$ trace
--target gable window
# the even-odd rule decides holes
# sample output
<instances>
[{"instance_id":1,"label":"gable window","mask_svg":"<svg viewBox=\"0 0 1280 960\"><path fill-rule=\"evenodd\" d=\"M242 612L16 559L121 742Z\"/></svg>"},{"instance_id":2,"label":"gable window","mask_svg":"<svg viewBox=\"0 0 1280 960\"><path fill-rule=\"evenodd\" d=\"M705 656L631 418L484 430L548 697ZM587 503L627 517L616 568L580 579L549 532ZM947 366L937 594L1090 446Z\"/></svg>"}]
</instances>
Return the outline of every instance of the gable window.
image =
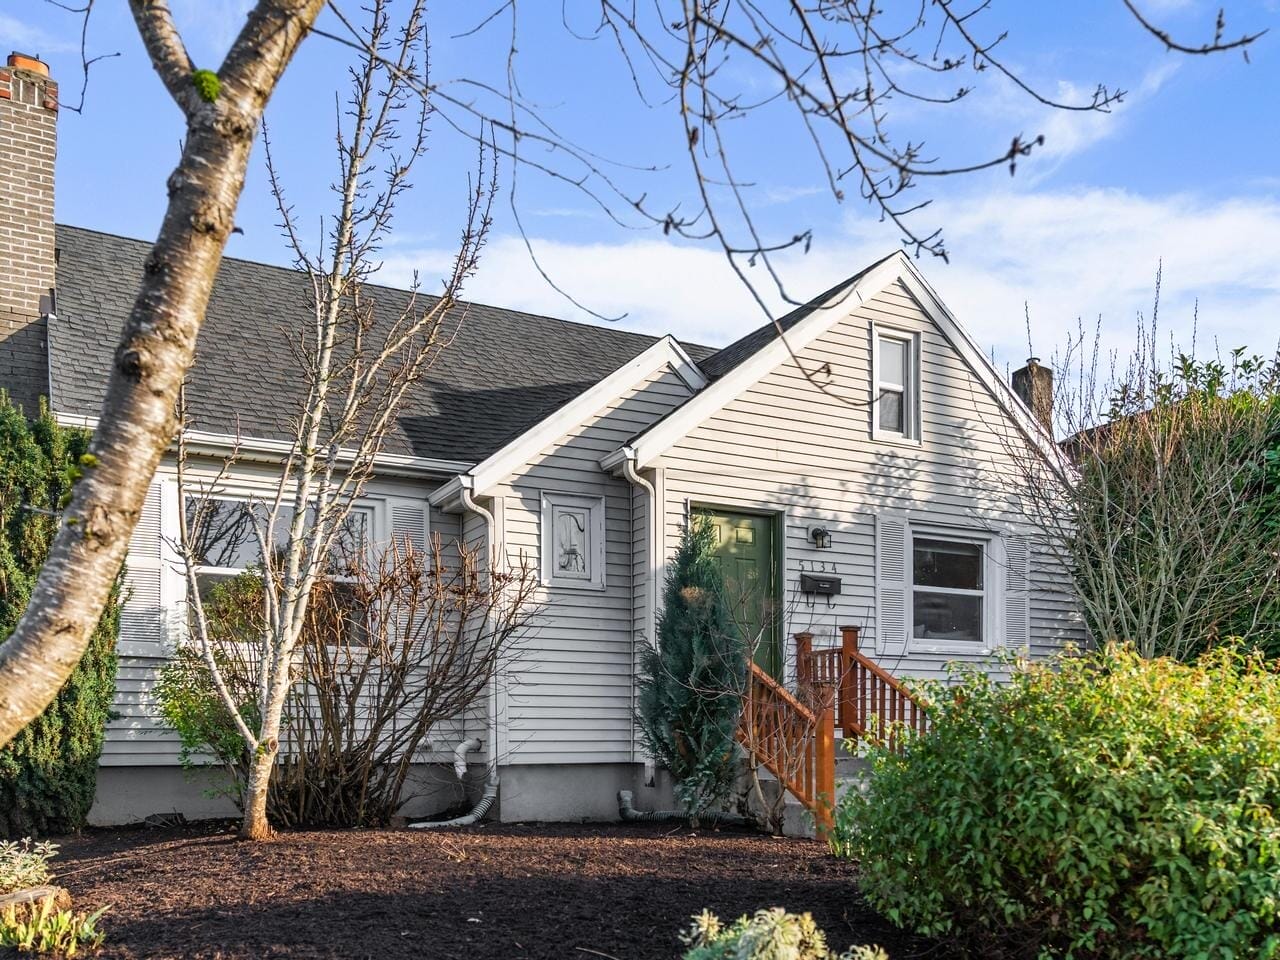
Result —
<instances>
[{"instance_id":1,"label":"gable window","mask_svg":"<svg viewBox=\"0 0 1280 960\"><path fill-rule=\"evenodd\" d=\"M906 333L878 329L874 331L873 365L873 437L885 439L917 440L919 436L918 427L918 389L917 336Z\"/></svg>"},{"instance_id":2,"label":"gable window","mask_svg":"<svg viewBox=\"0 0 1280 960\"><path fill-rule=\"evenodd\" d=\"M542 581L545 586L593 589L603 589L605 585L604 498L544 492L541 499L541 533Z\"/></svg>"},{"instance_id":3,"label":"gable window","mask_svg":"<svg viewBox=\"0 0 1280 960\"><path fill-rule=\"evenodd\" d=\"M982 645L985 633L986 598L986 544L979 542L948 539L932 536L915 536L912 540L912 560L911 577L913 638L947 643Z\"/></svg>"}]
</instances>

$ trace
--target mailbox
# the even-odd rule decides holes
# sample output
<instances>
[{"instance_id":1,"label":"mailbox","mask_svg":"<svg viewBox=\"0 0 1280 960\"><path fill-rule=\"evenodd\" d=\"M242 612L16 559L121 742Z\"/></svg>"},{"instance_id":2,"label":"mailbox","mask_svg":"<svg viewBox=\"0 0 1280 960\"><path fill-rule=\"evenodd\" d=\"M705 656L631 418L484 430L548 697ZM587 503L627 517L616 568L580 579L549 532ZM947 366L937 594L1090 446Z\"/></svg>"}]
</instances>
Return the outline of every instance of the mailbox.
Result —
<instances>
[{"instance_id":1,"label":"mailbox","mask_svg":"<svg viewBox=\"0 0 1280 960\"><path fill-rule=\"evenodd\" d=\"M841 578L832 575L807 573L800 573L800 590L804 595L831 596L839 595L841 591Z\"/></svg>"}]
</instances>

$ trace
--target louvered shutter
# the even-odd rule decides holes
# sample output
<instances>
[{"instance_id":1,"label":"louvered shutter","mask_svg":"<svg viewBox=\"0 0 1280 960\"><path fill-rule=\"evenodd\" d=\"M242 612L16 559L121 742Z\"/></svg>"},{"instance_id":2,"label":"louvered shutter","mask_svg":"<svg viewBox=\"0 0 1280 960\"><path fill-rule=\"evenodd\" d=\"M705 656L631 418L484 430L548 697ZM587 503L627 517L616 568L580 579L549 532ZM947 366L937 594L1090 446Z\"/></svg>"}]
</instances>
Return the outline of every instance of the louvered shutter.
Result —
<instances>
[{"instance_id":1,"label":"louvered shutter","mask_svg":"<svg viewBox=\"0 0 1280 960\"><path fill-rule=\"evenodd\" d=\"M393 500L390 505L391 513L391 536L399 547L411 546L416 552L425 552L427 545L427 512L425 504L409 500Z\"/></svg>"},{"instance_id":2,"label":"louvered shutter","mask_svg":"<svg viewBox=\"0 0 1280 960\"><path fill-rule=\"evenodd\" d=\"M160 482L151 485L144 501L142 512L129 544L124 581L124 600L121 611L118 651L121 655L158 658L164 655L167 619L166 615L162 495Z\"/></svg>"},{"instance_id":3,"label":"louvered shutter","mask_svg":"<svg viewBox=\"0 0 1280 960\"><path fill-rule=\"evenodd\" d=\"M908 620L907 527L905 517L890 515L877 516L876 533L876 581L877 585L876 648L878 653L890 656L898 656L906 653Z\"/></svg>"},{"instance_id":4,"label":"louvered shutter","mask_svg":"<svg viewBox=\"0 0 1280 960\"><path fill-rule=\"evenodd\" d=\"M1015 648L1026 648L1030 638L1029 619L1031 543L1029 537L1013 536L1004 539L1005 564L1003 610L1005 626L1004 639L1006 645Z\"/></svg>"}]
</instances>

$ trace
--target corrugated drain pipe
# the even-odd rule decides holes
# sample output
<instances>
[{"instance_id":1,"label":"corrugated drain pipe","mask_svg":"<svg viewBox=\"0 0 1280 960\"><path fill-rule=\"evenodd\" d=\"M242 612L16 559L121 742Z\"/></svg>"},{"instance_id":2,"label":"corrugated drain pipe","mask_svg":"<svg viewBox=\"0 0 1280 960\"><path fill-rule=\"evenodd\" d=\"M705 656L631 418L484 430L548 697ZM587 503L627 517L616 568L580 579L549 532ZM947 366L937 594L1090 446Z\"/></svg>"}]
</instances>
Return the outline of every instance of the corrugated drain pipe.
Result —
<instances>
[{"instance_id":1,"label":"corrugated drain pipe","mask_svg":"<svg viewBox=\"0 0 1280 960\"><path fill-rule=\"evenodd\" d=\"M409 824L412 829L432 829L445 827L470 826L480 821L490 812L498 798L500 781L496 756L497 740L497 712L496 707L497 677L496 670L492 680L487 731L488 774L483 794L472 810L463 816L443 821L426 821ZM463 475L459 498L463 507L480 515L486 522L486 539L491 551L491 557L495 556L492 550L496 525L494 515L475 501L472 494L472 477ZM477 737L460 742L455 749L454 769L461 783L466 773L466 753L479 748L482 744Z\"/></svg>"}]
</instances>

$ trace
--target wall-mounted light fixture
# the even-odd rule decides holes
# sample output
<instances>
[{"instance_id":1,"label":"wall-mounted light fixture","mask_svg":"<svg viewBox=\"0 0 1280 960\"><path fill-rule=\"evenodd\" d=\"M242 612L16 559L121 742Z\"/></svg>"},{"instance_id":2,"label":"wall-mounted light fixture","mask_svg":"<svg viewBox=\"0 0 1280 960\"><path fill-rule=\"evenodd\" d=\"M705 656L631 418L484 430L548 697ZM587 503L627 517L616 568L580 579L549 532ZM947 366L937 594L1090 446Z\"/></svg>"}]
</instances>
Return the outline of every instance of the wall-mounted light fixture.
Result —
<instances>
[{"instance_id":1,"label":"wall-mounted light fixture","mask_svg":"<svg viewBox=\"0 0 1280 960\"><path fill-rule=\"evenodd\" d=\"M808 534L809 539L817 549L830 549L832 545L832 536L830 532L826 527L820 526L814 526L809 529Z\"/></svg>"}]
</instances>

